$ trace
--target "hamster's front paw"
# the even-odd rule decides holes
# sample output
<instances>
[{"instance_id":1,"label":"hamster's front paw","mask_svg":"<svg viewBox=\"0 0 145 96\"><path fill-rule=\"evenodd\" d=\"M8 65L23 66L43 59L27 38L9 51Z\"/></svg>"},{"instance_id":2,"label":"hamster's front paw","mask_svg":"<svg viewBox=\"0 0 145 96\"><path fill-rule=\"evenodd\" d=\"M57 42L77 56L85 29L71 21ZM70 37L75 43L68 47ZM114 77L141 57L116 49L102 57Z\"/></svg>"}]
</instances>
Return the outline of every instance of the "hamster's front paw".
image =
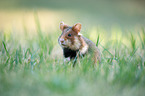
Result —
<instances>
[{"instance_id":1,"label":"hamster's front paw","mask_svg":"<svg viewBox=\"0 0 145 96\"><path fill-rule=\"evenodd\" d=\"M65 63L70 61L70 57L68 57L64 59L64 61Z\"/></svg>"}]
</instances>

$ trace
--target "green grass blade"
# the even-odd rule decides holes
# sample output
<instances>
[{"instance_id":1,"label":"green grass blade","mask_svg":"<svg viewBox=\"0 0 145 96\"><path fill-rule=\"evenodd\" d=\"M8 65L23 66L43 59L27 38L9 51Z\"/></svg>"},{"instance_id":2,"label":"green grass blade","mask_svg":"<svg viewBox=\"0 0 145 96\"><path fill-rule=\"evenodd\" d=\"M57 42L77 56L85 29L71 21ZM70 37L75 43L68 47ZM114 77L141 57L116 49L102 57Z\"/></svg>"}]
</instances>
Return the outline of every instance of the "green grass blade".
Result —
<instances>
[{"instance_id":1,"label":"green grass blade","mask_svg":"<svg viewBox=\"0 0 145 96\"><path fill-rule=\"evenodd\" d=\"M99 36L98 34L96 45L98 48L99 42Z\"/></svg>"},{"instance_id":2,"label":"green grass blade","mask_svg":"<svg viewBox=\"0 0 145 96\"><path fill-rule=\"evenodd\" d=\"M6 45L4 41L2 41L5 51L7 55L8 57L9 55L9 53L6 47Z\"/></svg>"}]
</instances>

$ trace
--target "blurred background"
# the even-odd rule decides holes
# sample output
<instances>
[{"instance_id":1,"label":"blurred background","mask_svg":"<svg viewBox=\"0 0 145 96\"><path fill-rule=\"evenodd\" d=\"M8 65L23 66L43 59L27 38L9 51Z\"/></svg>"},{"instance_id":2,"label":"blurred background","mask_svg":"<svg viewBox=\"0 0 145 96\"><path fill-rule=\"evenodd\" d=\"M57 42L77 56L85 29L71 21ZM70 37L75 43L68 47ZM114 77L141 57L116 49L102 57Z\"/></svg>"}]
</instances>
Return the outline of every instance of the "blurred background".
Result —
<instances>
[{"instance_id":1,"label":"blurred background","mask_svg":"<svg viewBox=\"0 0 145 96\"><path fill-rule=\"evenodd\" d=\"M35 30L35 22L34 18L35 18L34 14L37 13L41 25L41 29L45 32L49 31L50 32L57 31L59 28L59 22L63 21L70 25L72 25L75 23L79 22L83 25L82 29L83 31L88 30L93 27L102 27L109 32L111 31L114 26L118 28L118 27L122 30L133 30L137 28L144 27L145 23L145 1L143 0L1 0L0 3L0 29L2 30L6 30L13 29L18 31L19 32L23 32L24 28L24 27L31 31Z\"/></svg>"},{"instance_id":2,"label":"blurred background","mask_svg":"<svg viewBox=\"0 0 145 96\"><path fill-rule=\"evenodd\" d=\"M0 96L97 96L95 95L101 96L123 96L144 96L145 92L145 48L145 0L0 0ZM101 58L102 60L100 65L95 67L92 66L92 59L82 59L82 62L78 62L75 68L73 68L71 62L64 64L63 59L62 50L58 43L58 38L62 31L59 29L59 25L62 20L67 24L71 26L78 22L82 24L82 28L81 33L86 37L93 41L99 49L101 53Z\"/></svg>"}]
</instances>

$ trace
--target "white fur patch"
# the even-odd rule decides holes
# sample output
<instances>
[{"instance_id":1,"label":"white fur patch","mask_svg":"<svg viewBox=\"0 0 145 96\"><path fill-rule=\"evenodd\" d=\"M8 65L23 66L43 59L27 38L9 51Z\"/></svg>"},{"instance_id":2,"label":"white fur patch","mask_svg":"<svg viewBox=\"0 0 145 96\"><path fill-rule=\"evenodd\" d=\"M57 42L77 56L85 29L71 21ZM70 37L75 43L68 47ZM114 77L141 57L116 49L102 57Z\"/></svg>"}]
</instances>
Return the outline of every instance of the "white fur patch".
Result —
<instances>
[{"instance_id":1,"label":"white fur patch","mask_svg":"<svg viewBox=\"0 0 145 96\"><path fill-rule=\"evenodd\" d=\"M88 47L87 43L83 48L79 50L81 54L85 54L88 50L89 45Z\"/></svg>"},{"instance_id":2,"label":"white fur patch","mask_svg":"<svg viewBox=\"0 0 145 96\"><path fill-rule=\"evenodd\" d=\"M79 32L78 35L81 36L83 35Z\"/></svg>"}]
</instances>

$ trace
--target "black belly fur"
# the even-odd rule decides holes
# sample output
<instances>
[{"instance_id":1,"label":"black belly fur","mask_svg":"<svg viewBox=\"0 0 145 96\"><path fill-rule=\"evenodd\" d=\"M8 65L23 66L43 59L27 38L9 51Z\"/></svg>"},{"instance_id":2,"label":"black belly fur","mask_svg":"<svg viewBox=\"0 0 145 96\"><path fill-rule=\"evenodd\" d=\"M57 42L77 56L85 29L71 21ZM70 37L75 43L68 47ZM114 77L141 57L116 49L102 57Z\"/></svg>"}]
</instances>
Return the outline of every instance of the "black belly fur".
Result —
<instances>
[{"instance_id":1,"label":"black belly fur","mask_svg":"<svg viewBox=\"0 0 145 96\"><path fill-rule=\"evenodd\" d=\"M63 54L65 58L70 57L70 59L74 59L75 58L78 51L75 51L68 48L64 48L63 50Z\"/></svg>"}]
</instances>

